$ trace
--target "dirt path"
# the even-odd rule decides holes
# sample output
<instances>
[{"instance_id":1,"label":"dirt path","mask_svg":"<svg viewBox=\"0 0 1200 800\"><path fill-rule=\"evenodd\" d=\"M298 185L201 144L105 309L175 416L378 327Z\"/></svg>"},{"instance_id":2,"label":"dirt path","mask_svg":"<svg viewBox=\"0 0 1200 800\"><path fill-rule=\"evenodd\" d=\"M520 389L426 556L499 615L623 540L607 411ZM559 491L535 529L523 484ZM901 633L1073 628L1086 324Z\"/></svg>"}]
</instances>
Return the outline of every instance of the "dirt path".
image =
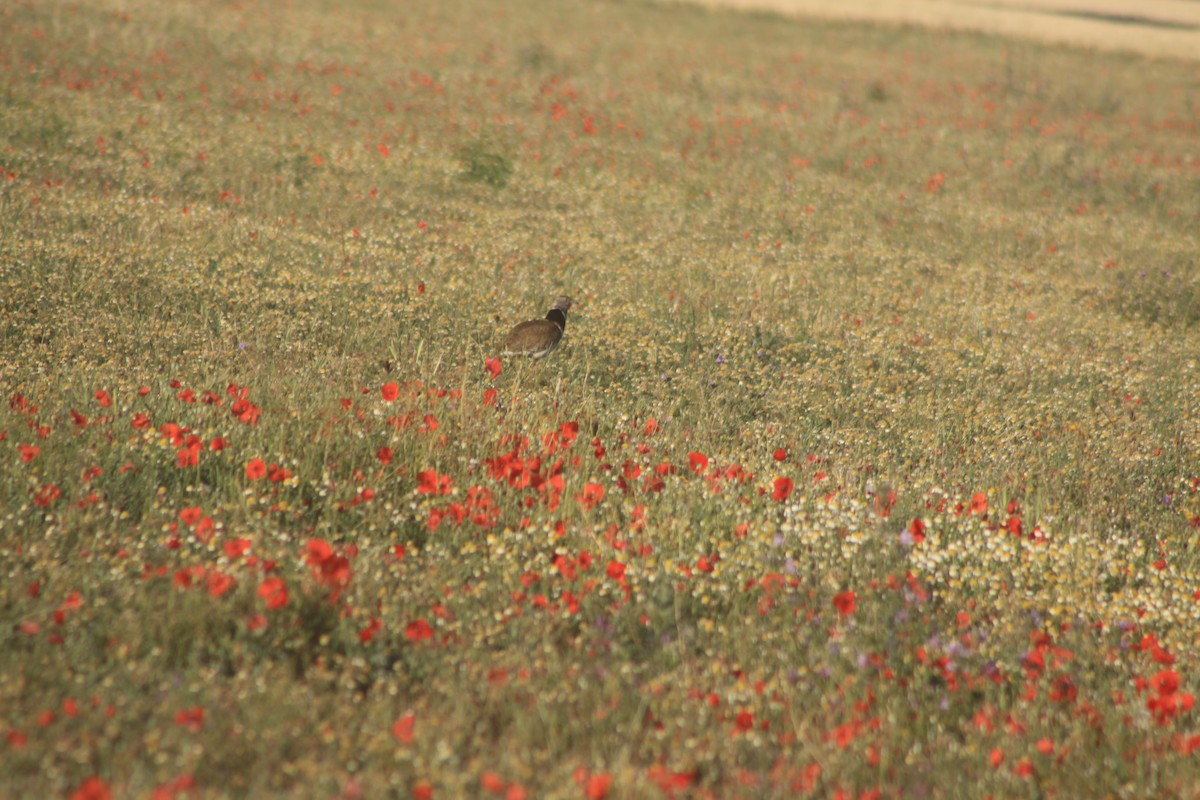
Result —
<instances>
[{"instance_id":1,"label":"dirt path","mask_svg":"<svg viewBox=\"0 0 1200 800\"><path fill-rule=\"evenodd\" d=\"M898 22L959 29L988 31L1006 35L1113 50L1128 50L1150 55L1200 60L1200 0L694 0L704 4L750 9L769 9L802 15Z\"/></svg>"}]
</instances>

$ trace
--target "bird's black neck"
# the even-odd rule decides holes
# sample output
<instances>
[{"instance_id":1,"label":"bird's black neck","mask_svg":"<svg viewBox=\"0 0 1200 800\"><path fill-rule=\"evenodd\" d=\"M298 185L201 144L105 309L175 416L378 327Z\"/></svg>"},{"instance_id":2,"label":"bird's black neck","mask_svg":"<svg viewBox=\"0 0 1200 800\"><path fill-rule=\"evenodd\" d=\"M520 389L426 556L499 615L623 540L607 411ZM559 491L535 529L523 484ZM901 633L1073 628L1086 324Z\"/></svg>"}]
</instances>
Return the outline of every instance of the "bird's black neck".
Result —
<instances>
[{"instance_id":1,"label":"bird's black neck","mask_svg":"<svg viewBox=\"0 0 1200 800\"><path fill-rule=\"evenodd\" d=\"M566 320L567 319L566 312L560 309L552 308L545 318L555 323L561 329L565 330Z\"/></svg>"}]
</instances>

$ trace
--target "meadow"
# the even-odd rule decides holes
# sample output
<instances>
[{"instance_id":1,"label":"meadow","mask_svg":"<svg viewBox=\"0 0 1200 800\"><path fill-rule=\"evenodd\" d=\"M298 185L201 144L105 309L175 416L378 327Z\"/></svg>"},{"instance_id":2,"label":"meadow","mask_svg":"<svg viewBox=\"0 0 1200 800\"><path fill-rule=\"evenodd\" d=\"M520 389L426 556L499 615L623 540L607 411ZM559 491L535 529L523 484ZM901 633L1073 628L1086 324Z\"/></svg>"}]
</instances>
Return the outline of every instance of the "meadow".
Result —
<instances>
[{"instance_id":1,"label":"meadow","mask_svg":"<svg viewBox=\"0 0 1200 800\"><path fill-rule=\"evenodd\" d=\"M1200 771L1200 462L1200 137L1200 76L1192 63L902 27L812 21L627 0L481 2L44 0L0 4L0 799L24 798L809 798L1195 797ZM562 346L537 363L494 356L503 333L565 293L576 299Z\"/></svg>"}]
</instances>

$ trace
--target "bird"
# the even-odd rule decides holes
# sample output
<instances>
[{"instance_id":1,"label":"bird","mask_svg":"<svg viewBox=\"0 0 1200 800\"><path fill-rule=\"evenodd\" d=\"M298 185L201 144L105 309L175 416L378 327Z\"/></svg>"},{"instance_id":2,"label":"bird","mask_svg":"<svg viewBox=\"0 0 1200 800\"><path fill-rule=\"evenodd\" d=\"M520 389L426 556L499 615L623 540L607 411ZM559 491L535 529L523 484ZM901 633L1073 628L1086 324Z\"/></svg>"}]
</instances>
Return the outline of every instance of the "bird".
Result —
<instances>
[{"instance_id":1,"label":"bird","mask_svg":"<svg viewBox=\"0 0 1200 800\"><path fill-rule=\"evenodd\" d=\"M515 326L506 336L502 345L501 354L506 356L517 355L527 356L533 359L539 359L547 355L555 349L561 341L566 325L568 309L574 304L572 298L564 295L556 298L545 318L523 322Z\"/></svg>"}]
</instances>

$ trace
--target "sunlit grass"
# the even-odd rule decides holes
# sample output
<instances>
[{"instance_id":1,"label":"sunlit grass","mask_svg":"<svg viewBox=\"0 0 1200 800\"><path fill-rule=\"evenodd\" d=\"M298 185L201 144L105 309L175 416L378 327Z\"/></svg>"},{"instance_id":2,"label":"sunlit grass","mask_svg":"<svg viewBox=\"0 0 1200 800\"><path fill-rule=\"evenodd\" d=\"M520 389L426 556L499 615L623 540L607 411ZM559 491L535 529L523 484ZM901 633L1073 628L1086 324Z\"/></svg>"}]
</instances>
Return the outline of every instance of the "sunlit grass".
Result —
<instances>
[{"instance_id":1,"label":"sunlit grass","mask_svg":"<svg viewBox=\"0 0 1200 800\"><path fill-rule=\"evenodd\" d=\"M1189 787L1200 737L1191 706L1200 616L1197 319L1196 73L1189 66L902 28L838 25L635 3L359 5L349 11L308 0L292 5L39 3L0 11L0 548L0 796L628 797L1170 795ZM512 324L541 315L557 294L576 299L563 345L542 362L489 361Z\"/></svg>"}]
</instances>

